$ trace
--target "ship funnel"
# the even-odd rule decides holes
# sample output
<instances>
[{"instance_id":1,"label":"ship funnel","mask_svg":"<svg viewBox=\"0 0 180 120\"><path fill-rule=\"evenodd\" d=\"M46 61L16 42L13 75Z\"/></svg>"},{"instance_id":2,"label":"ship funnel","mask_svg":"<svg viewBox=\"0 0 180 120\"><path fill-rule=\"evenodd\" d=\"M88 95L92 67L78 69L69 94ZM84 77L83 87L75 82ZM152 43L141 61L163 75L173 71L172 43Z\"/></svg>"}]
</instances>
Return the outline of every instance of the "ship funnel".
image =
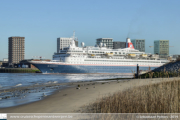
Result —
<instances>
[{"instance_id":1,"label":"ship funnel","mask_svg":"<svg viewBox=\"0 0 180 120\"><path fill-rule=\"evenodd\" d=\"M132 43L131 42L130 38L127 38L126 41L126 48L129 48L134 49L134 47Z\"/></svg>"}]
</instances>

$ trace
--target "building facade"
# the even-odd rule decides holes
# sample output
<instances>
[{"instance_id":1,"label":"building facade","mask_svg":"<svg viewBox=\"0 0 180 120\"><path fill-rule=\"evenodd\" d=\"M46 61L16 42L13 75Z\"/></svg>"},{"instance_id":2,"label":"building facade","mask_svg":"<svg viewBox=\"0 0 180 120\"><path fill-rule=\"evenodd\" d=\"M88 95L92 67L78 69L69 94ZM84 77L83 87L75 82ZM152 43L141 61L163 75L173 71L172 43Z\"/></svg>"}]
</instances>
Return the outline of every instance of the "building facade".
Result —
<instances>
[{"instance_id":1,"label":"building facade","mask_svg":"<svg viewBox=\"0 0 180 120\"><path fill-rule=\"evenodd\" d=\"M74 39L72 38L57 38L57 53L59 53L59 50L63 50L63 48L68 47L72 41ZM78 48L78 42L79 41L75 40L75 44Z\"/></svg>"},{"instance_id":2,"label":"building facade","mask_svg":"<svg viewBox=\"0 0 180 120\"><path fill-rule=\"evenodd\" d=\"M180 57L180 55L172 55L172 58L176 58L175 59Z\"/></svg>"},{"instance_id":3,"label":"building facade","mask_svg":"<svg viewBox=\"0 0 180 120\"><path fill-rule=\"evenodd\" d=\"M113 38L100 38L96 39L96 44L99 45L101 43L106 44L106 47L109 48L113 49Z\"/></svg>"},{"instance_id":4,"label":"building facade","mask_svg":"<svg viewBox=\"0 0 180 120\"><path fill-rule=\"evenodd\" d=\"M25 52L25 37L9 37L8 40L8 63L11 64L18 63L22 60L24 60Z\"/></svg>"},{"instance_id":5,"label":"building facade","mask_svg":"<svg viewBox=\"0 0 180 120\"><path fill-rule=\"evenodd\" d=\"M121 49L119 48L123 49L121 48L126 48L126 42L122 42L117 41L113 42L113 49Z\"/></svg>"},{"instance_id":6,"label":"building facade","mask_svg":"<svg viewBox=\"0 0 180 120\"><path fill-rule=\"evenodd\" d=\"M2 63L4 62L0 61L0 67L2 67Z\"/></svg>"},{"instance_id":7,"label":"building facade","mask_svg":"<svg viewBox=\"0 0 180 120\"><path fill-rule=\"evenodd\" d=\"M160 58L167 58L169 55L169 40L155 40L154 43L154 54L158 54Z\"/></svg>"},{"instance_id":8,"label":"building facade","mask_svg":"<svg viewBox=\"0 0 180 120\"><path fill-rule=\"evenodd\" d=\"M3 62L4 61L8 62L8 58L3 58Z\"/></svg>"},{"instance_id":9,"label":"building facade","mask_svg":"<svg viewBox=\"0 0 180 120\"><path fill-rule=\"evenodd\" d=\"M131 41L135 49L139 50L141 52L145 52L145 39L132 39Z\"/></svg>"}]
</instances>

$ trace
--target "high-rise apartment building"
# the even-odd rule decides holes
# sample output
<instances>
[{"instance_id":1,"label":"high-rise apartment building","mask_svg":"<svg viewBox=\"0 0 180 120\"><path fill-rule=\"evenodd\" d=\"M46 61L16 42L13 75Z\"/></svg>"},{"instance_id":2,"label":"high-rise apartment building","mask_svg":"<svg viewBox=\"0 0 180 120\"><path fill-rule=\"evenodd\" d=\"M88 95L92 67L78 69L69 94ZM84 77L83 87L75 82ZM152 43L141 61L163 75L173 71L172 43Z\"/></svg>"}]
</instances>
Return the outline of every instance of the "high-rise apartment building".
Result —
<instances>
[{"instance_id":1,"label":"high-rise apartment building","mask_svg":"<svg viewBox=\"0 0 180 120\"><path fill-rule=\"evenodd\" d=\"M99 45L101 43L106 44L107 49L108 48L112 48L113 50L113 38L99 38L97 39L96 40L96 44Z\"/></svg>"},{"instance_id":2,"label":"high-rise apartment building","mask_svg":"<svg viewBox=\"0 0 180 120\"><path fill-rule=\"evenodd\" d=\"M126 48L126 42L115 41L114 43L113 41L113 49Z\"/></svg>"},{"instance_id":3,"label":"high-rise apartment building","mask_svg":"<svg viewBox=\"0 0 180 120\"><path fill-rule=\"evenodd\" d=\"M155 40L154 43L154 54L158 54L160 58L167 58L169 55L169 40Z\"/></svg>"},{"instance_id":4,"label":"high-rise apartment building","mask_svg":"<svg viewBox=\"0 0 180 120\"><path fill-rule=\"evenodd\" d=\"M24 60L25 52L25 37L9 37L8 40L8 56L9 64L19 63L21 60Z\"/></svg>"},{"instance_id":5,"label":"high-rise apartment building","mask_svg":"<svg viewBox=\"0 0 180 120\"><path fill-rule=\"evenodd\" d=\"M145 39L132 39L131 41L133 44L134 48L140 51L141 52L145 52Z\"/></svg>"},{"instance_id":6,"label":"high-rise apartment building","mask_svg":"<svg viewBox=\"0 0 180 120\"><path fill-rule=\"evenodd\" d=\"M59 50L63 50L63 48L68 47L72 41L74 39L72 38L64 38L60 37L62 38L57 38L57 53L59 53ZM78 48L78 42L79 41L75 40L75 44Z\"/></svg>"}]
</instances>

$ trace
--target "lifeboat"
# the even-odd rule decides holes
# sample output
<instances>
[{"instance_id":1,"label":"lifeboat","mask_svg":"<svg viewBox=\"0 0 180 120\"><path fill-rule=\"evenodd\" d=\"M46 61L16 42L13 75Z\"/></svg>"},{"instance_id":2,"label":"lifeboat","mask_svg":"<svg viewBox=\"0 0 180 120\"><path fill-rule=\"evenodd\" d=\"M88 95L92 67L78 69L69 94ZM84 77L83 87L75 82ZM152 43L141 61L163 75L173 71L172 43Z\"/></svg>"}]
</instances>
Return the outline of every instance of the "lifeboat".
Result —
<instances>
[{"instance_id":1,"label":"lifeboat","mask_svg":"<svg viewBox=\"0 0 180 120\"><path fill-rule=\"evenodd\" d=\"M107 56L113 56L113 53L106 53Z\"/></svg>"},{"instance_id":2,"label":"lifeboat","mask_svg":"<svg viewBox=\"0 0 180 120\"><path fill-rule=\"evenodd\" d=\"M136 57L136 54L128 54L128 56L132 57Z\"/></svg>"},{"instance_id":3,"label":"lifeboat","mask_svg":"<svg viewBox=\"0 0 180 120\"><path fill-rule=\"evenodd\" d=\"M159 55L155 54L151 55L150 54L150 58L154 59L158 59L159 57Z\"/></svg>"},{"instance_id":4,"label":"lifeboat","mask_svg":"<svg viewBox=\"0 0 180 120\"><path fill-rule=\"evenodd\" d=\"M140 57L145 58L147 58L147 54L141 54Z\"/></svg>"}]
</instances>

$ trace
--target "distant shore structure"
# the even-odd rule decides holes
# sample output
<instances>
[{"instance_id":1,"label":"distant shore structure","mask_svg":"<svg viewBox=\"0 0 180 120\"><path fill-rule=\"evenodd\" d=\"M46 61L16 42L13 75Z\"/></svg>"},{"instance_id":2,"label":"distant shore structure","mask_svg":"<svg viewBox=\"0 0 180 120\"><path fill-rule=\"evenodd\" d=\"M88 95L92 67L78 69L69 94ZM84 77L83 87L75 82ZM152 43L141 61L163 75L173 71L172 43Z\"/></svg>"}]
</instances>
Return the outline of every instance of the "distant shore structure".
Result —
<instances>
[{"instance_id":1,"label":"distant shore structure","mask_svg":"<svg viewBox=\"0 0 180 120\"><path fill-rule=\"evenodd\" d=\"M114 41L113 44L113 49L121 49L119 48L123 49L121 48L126 48L126 42Z\"/></svg>"},{"instance_id":2,"label":"distant shore structure","mask_svg":"<svg viewBox=\"0 0 180 120\"><path fill-rule=\"evenodd\" d=\"M105 44L106 44L106 47L109 48L113 49L113 38L99 38L97 39L96 40L96 45L100 45L100 43Z\"/></svg>"},{"instance_id":3,"label":"distant shore structure","mask_svg":"<svg viewBox=\"0 0 180 120\"><path fill-rule=\"evenodd\" d=\"M75 44L77 48L78 46L78 40L75 36L75 31L73 34L73 37L68 37L70 38L66 37L61 37L57 38L57 53L59 53L59 50L64 50L62 49L68 47L71 43L74 37L75 41Z\"/></svg>"},{"instance_id":4,"label":"distant shore structure","mask_svg":"<svg viewBox=\"0 0 180 120\"><path fill-rule=\"evenodd\" d=\"M59 50L63 50L63 48L65 48L69 46L72 41L72 38L71 38L59 37L61 38L57 38L57 53L59 53ZM78 42L76 39L75 44L78 48Z\"/></svg>"},{"instance_id":5,"label":"distant shore structure","mask_svg":"<svg viewBox=\"0 0 180 120\"><path fill-rule=\"evenodd\" d=\"M133 44L135 49L136 49L142 52L145 52L145 39L132 39L131 41Z\"/></svg>"},{"instance_id":6,"label":"distant shore structure","mask_svg":"<svg viewBox=\"0 0 180 120\"><path fill-rule=\"evenodd\" d=\"M167 58L169 55L169 40L155 40L154 43L154 54L158 54L160 58Z\"/></svg>"},{"instance_id":7,"label":"distant shore structure","mask_svg":"<svg viewBox=\"0 0 180 120\"><path fill-rule=\"evenodd\" d=\"M13 36L15 37L9 37L8 40L8 55L9 65L14 65L12 64L18 63L22 60L24 60L25 52L25 37Z\"/></svg>"}]
</instances>

